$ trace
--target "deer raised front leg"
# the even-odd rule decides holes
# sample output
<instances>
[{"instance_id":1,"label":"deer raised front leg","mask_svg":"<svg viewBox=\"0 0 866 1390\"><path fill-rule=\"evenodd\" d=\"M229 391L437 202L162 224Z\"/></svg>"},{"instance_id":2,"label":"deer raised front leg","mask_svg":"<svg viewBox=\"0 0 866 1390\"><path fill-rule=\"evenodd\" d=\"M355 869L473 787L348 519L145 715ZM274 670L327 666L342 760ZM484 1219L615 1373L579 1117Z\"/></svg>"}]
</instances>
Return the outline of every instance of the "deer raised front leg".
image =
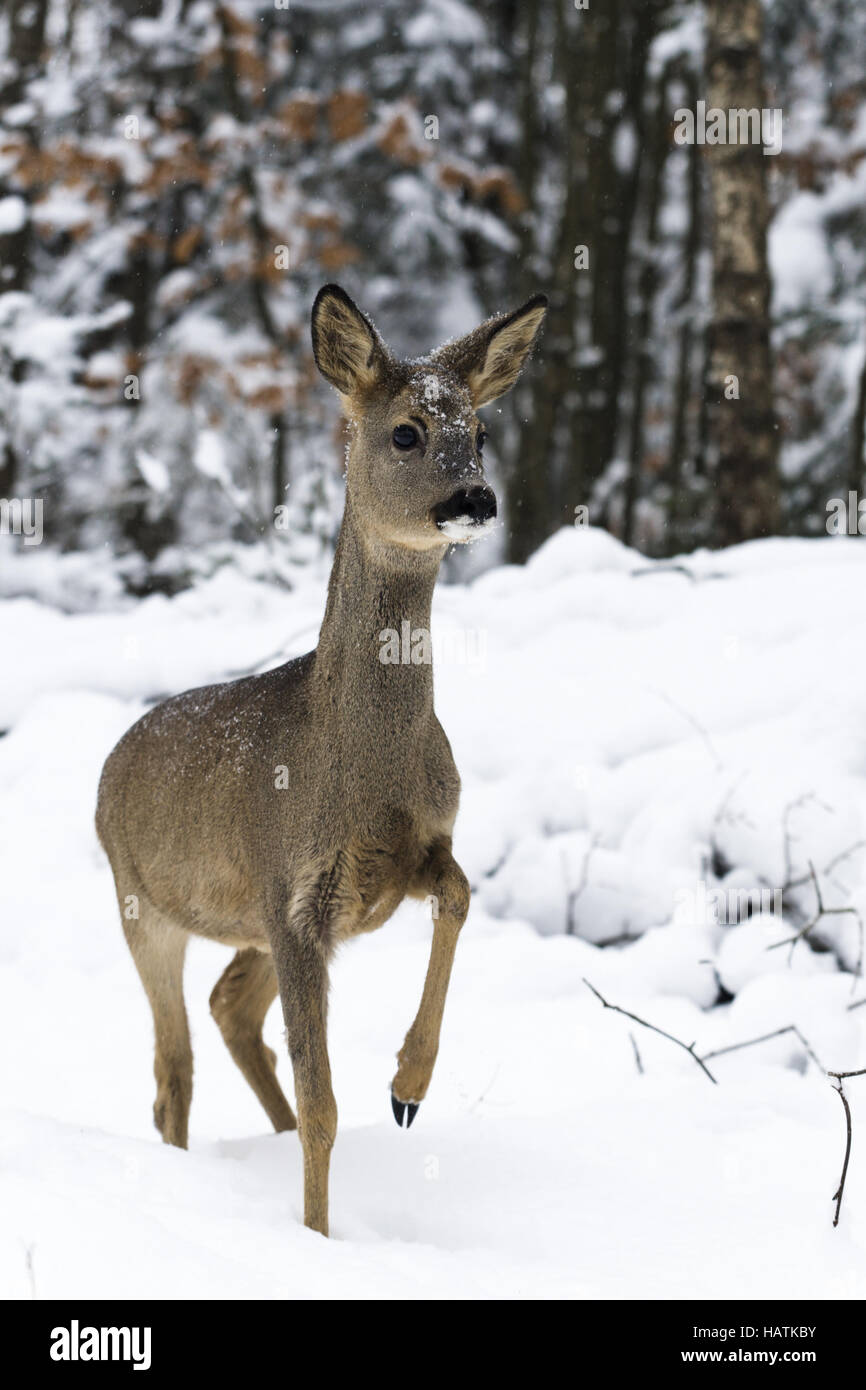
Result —
<instances>
[{"instance_id":1,"label":"deer raised front leg","mask_svg":"<svg viewBox=\"0 0 866 1390\"><path fill-rule=\"evenodd\" d=\"M392 1105L397 1123L401 1126L406 1113L406 1128L412 1123L420 1103L426 1095L438 1051L443 1013L458 936L468 912L471 891L465 876L446 845L436 845L410 889L412 896L431 898L434 918L434 931L430 957L420 1006L398 1055L398 1069L392 1083Z\"/></svg>"}]
</instances>

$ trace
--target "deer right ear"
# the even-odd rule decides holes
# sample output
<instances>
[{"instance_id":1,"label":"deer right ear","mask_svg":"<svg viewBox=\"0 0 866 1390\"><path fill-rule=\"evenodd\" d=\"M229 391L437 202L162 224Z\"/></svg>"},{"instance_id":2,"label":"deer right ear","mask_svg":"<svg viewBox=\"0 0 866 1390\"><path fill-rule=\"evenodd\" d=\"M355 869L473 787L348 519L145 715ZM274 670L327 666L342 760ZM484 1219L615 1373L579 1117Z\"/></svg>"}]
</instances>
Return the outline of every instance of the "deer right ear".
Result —
<instances>
[{"instance_id":1,"label":"deer right ear","mask_svg":"<svg viewBox=\"0 0 866 1390\"><path fill-rule=\"evenodd\" d=\"M548 303L546 295L536 294L515 312L495 316L461 338L446 344L432 353L431 360L457 373L468 385L476 409L498 398L511 389L532 349L545 316Z\"/></svg>"},{"instance_id":2,"label":"deer right ear","mask_svg":"<svg viewBox=\"0 0 866 1390\"><path fill-rule=\"evenodd\" d=\"M387 350L372 324L340 286L331 283L320 290L313 305L311 320L312 345L315 361L324 378L346 399L377 385L387 360Z\"/></svg>"}]
</instances>

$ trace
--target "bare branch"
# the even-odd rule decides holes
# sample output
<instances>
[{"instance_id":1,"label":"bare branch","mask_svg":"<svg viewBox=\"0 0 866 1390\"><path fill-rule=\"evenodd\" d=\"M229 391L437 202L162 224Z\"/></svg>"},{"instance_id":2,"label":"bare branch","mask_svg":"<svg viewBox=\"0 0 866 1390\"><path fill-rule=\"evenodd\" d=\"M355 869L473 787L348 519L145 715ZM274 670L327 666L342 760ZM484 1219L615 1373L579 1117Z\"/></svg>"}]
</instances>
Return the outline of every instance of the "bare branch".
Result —
<instances>
[{"instance_id":1,"label":"bare branch","mask_svg":"<svg viewBox=\"0 0 866 1390\"><path fill-rule=\"evenodd\" d=\"M686 566L680 563L671 563L667 564L660 564L634 569L630 573L630 577L642 577L664 573L679 573L684 575L693 583L698 582L695 574Z\"/></svg>"},{"instance_id":2,"label":"bare branch","mask_svg":"<svg viewBox=\"0 0 866 1390\"><path fill-rule=\"evenodd\" d=\"M788 803L785 808L783 815L783 847L785 874L782 890L784 892L808 882L809 875L804 876L799 880L795 881L793 877L793 868L791 848L792 836L790 828L790 820L793 813L811 800L815 800L815 792L808 792Z\"/></svg>"},{"instance_id":3,"label":"bare branch","mask_svg":"<svg viewBox=\"0 0 866 1390\"><path fill-rule=\"evenodd\" d=\"M632 1013L608 1002L584 976L583 981L604 1007L619 1013L636 1023L660 1035L681 1048L689 1054L714 1085L718 1082L695 1051L695 1043L688 1044Z\"/></svg>"},{"instance_id":4,"label":"bare branch","mask_svg":"<svg viewBox=\"0 0 866 1390\"><path fill-rule=\"evenodd\" d=\"M566 935L575 935L575 910L577 902L587 886L589 865L591 857L598 843L597 837L594 833L590 838L583 858L579 881L574 889L568 890L568 865L564 850L562 855L563 871L566 883L567 892L566 911Z\"/></svg>"},{"instance_id":5,"label":"bare branch","mask_svg":"<svg viewBox=\"0 0 866 1390\"><path fill-rule=\"evenodd\" d=\"M755 1045L791 1033L795 1035L809 1058L811 1059L823 1074L825 1069L807 1040L796 1025L791 1024L767 1034L745 1041L723 1047L704 1054L702 1059L706 1060Z\"/></svg>"},{"instance_id":6,"label":"bare branch","mask_svg":"<svg viewBox=\"0 0 866 1390\"><path fill-rule=\"evenodd\" d=\"M857 841L845 850L841 852L825 865L822 871L825 875L830 876L833 870L842 862L860 849L866 847L866 839L862 839Z\"/></svg>"},{"instance_id":7,"label":"bare branch","mask_svg":"<svg viewBox=\"0 0 866 1390\"><path fill-rule=\"evenodd\" d=\"M858 957L854 972L854 988L862 973L864 941L864 930L862 918L857 908L853 906L830 908L824 906L819 880L812 861L809 860L809 875L815 891L817 910L814 916L798 931L792 936L770 944L766 949L770 951L785 946L790 946L792 957L794 948L798 942L806 937L826 916L839 915L852 915L857 919L859 947ZM837 863L847 854L852 852L858 846L852 846L850 850L836 857L832 863Z\"/></svg>"},{"instance_id":8,"label":"bare branch","mask_svg":"<svg viewBox=\"0 0 866 1390\"><path fill-rule=\"evenodd\" d=\"M740 809L734 814L730 808L733 797L749 774L744 772L732 782L718 806L714 815L709 835L709 846L711 853L711 864L714 876L721 877L716 866L721 863L727 864L727 859L720 845L720 831L723 824L733 826L739 824L755 829L754 822Z\"/></svg>"},{"instance_id":9,"label":"bare branch","mask_svg":"<svg viewBox=\"0 0 866 1390\"><path fill-rule=\"evenodd\" d=\"M866 1075L866 1068L840 1072L828 1070L827 1075L837 1080L839 1084L833 1088L839 1095L844 1108L846 1121L846 1145L841 1176L838 1188L832 1199L836 1202L836 1207L833 1222L834 1227L838 1226L852 1144L852 1121L850 1107L844 1091L843 1080L854 1077Z\"/></svg>"},{"instance_id":10,"label":"bare branch","mask_svg":"<svg viewBox=\"0 0 866 1390\"><path fill-rule=\"evenodd\" d=\"M844 1108L846 1123L846 1143L842 1171L838 1187L832 1199L836 1202L836 1206L832 1226L838 1226L852 1143L852 1125L850 1107L842 1083L840 1075L838 1087L832 1087L839 1095Z\"/></svg>"},{"instance_id":11,"label":"bare branch","mask_svg":"<svg viewBox=\"0 0 866 1390\"><path fill-rule=\"evenodd\" d=\"M487 1083L483 1090L471 1104L468 1109L470 1113L474 1111L478 1105L482 1103L495 1082L501 1068L501 1063L496 1066L490 1079Z\"/></svg>"},{"instance_id":12,"label":"bare branch","mask_svg":"<svg viewBox=\"0 0 866 1390\"><path fill-rule=\"evenodd\" d=\"M721 772L724 764L706 728L688 711L663 690L651 684L647 684L645 688L654 693L690 724L704 743L715 765L716 771Z\"/></svg>"}]
</instances>

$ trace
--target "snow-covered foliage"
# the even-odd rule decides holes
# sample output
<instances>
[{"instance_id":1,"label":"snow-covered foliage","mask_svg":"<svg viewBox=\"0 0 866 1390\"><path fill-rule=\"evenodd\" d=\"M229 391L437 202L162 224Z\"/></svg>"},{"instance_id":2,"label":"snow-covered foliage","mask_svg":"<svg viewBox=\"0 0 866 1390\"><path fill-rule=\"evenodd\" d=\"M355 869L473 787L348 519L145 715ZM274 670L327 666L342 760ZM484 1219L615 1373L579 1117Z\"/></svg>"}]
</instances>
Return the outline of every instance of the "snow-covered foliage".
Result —
<instances>
[{"instance_id":1,"label":"snow-covered foliage","mask_svg":"<svg viewBox=\"0 0 866 1390\"><path fill-rule=\"evenodd\" d=\"M131 23L124 0L87 0L68 12L61 0L38 0L32 22L45 28L44 62L9 78L23 99L3 109L0 173L0 457L6 458L6 492L46 498L45 533L66 545L134 547L150 561L175 542L193 546L231 533L246 542L274 527L277 507L284 540L301 532L332 542L340 503L336 408L312 367L308 323L311 300L323 280L362 276L364 308L386 311L397 349L423 351L435 345L444 282L462 320L481 313L463 276L465 230L499 250L505 242L510 182L503 173L483 212L464 206L439 149L466 145L464 183L488 149L465 134L473 87L472 64L496 65L495 54L475 50L486 24L459 0L418 5L388 0L367 15L347 7L217 0L144 5ZM451 112L447 144L423 115ZM208 465L218 448L224 461L216 474Z\"/></svg>"},{"instance_id":2,"label":"snow-covered foliage","mask_svg":"<svg viewBox=\"0 0 866 1390\"><path fill-rule=\"evenodd\" d=\"M603 9L438 0L381 0L373 7L264 0L78 0L33 0L0 14L0 407L0 495L43 497L46 534L66 547L105 545L152 560L174 547L265 535L279 514L287 535L328 546L339 514L342 447L335 408L312 368L307 320L314 292L325 280L343 280L402 352L414 355L541 288L551 293L551 318L535 372L491 414L491 460L504 485L508 555L521 559L583 504L594 522L622 533L626 476L638 471L631 539L647 551L667 553L711 539L704 388L711 214L700 152L673 143L673 111L702 93L703 31L698 0L627 0L611 35ZM826 526L826 500L859 483L853 415L865 380L862 302L865 104L862 88L863 12L857 1L774 0L766 8L765 63L768 103L784 110L783 151L767 163L774 218L769 231L785 529L818 534ZM200 469L202 433L219 439L225 466L219 479Z\"/></svg>"}]
</instances>

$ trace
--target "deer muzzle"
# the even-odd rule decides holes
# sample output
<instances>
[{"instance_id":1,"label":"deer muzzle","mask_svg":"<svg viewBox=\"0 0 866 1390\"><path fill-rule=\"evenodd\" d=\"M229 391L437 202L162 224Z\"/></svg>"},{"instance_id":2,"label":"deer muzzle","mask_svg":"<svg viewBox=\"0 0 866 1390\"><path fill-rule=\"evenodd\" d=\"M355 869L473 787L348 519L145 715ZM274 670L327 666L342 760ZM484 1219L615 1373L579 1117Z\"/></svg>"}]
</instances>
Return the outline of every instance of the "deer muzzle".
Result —
<instances>
[{"instance_id":1,"label":"deer muzzle","mask_svg":"<svg viewBox=\"0 0 866 1390\"><path fill-rule=\"evenodd\" d=\"M437 526L449 539L458 540L474 539L481 533L490 529L497 514L497 504L495 495L490 487L479 485L457 490L445 501L433 507L433 517Z\"/></svg>"}]
</instances>

